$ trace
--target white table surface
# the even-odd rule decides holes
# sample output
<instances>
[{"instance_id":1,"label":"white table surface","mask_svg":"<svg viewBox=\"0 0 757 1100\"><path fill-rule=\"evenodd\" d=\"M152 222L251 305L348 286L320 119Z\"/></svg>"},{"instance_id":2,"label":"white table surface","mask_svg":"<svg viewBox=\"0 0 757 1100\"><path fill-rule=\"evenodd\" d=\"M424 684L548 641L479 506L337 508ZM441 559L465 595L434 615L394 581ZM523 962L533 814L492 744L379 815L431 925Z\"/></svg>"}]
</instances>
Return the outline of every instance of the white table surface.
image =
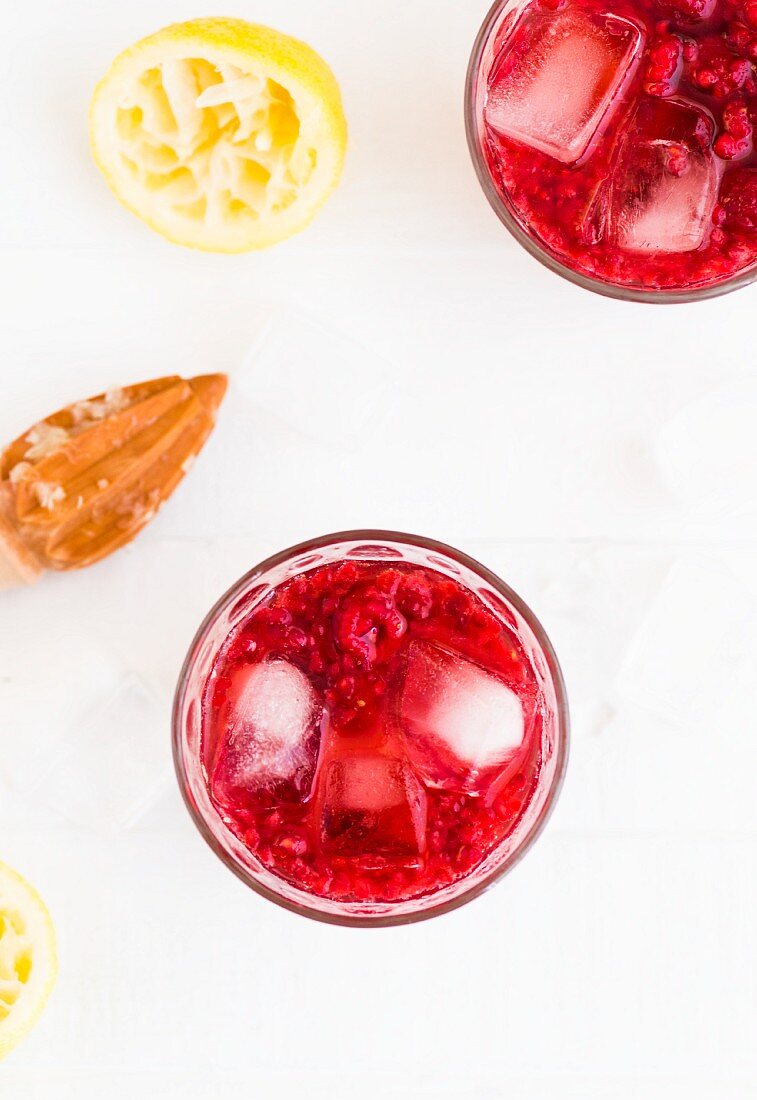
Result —
<instances>
[{"instance_id":1,"label":"white table surface","mask_svg":"<svg viewBox=\"0 0 757 1100\"><path fill-rule=\"evenodd\" d=\"M133 546L94 569L0 596L0 855L36 883L55 916L61 959L59 984L39 1026L0 1068L0 1096L27 1100L258 1097L583 1099L753 1097L757 1086L757 802L755 792L757 464L753 289L696 305L658 308L609 302L564 283L531 260L501 229L479 190L465 147L460 103L467 56L485 7L470 0L260 0L233 11L305 38L329 59L342 85L352 136L344 183L309 232L271 251L232 259L169 247L118 207L89 160L85 108L94 83L120 48L166 23L198 13L181 0L117 3L41 0L8 6L3 15L0 202L2 383L0 439L7 440L58 406L115 384L168 373L230 372L231 386L215 435L177 496ZM427 924L381 931L339 930L290 915L248 892L203 845L169 775L169 695L194 628L222 590L266 554L309 536L363 525L414 531L450 542L494 568L530 602L552 636L567 677L575 725L566 787L545 835L509 878L476 903ZM71 779L90 757L77 743L77 715L122 681L155 695L145 735L155 755L159 794L128 829L75 822L56 798L58 767ZM128 725L92 752L129 759ZM34 751L60 762L36 784ZM202 14L225 13L234 5L206 3Z\"/></svg>"}]
</instances>

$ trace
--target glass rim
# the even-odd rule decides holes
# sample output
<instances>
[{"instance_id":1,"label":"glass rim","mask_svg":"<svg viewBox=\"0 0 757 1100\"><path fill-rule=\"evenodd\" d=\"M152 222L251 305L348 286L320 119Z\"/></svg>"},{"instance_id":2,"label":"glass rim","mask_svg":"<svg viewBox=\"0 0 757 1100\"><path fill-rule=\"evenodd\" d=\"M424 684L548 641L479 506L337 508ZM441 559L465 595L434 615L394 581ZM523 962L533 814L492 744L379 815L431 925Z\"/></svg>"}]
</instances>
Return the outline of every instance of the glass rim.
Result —
<instances>
[{"instance_id":1,"label":"glass rim","mask_svg":"<svg viewBox=\"0 0 757 1100\"><path fill-rule=\"evenodd\" d=\"M496 20L509 0L494 0L475 39L468 65L465 84L464 116L467 144L477 177L487 199L498 218L520 245L535 259L554 273L577 286L611 299L650 304L683 304L714 298L749 285L757 279L757 265L712 285L687 289L646 289L610 283L576 271L553 255L523 228L496 187L482 153L475 107L475 86L484 50Z\"/></svg>"},{"instance_id":2,"label":"glass rim","mask_svg":"<svg viewBox=\"0 0 757 1100\"><path fill-rule=\"evenodd\" d=\"M544 628L532 610L504 581L477 560L449 545L433 539L401 532L373 529L356 529L329 534L306 540L273 554L245 573L218 599L202 621L190 645L179 674L172 709L172 753L175 772L183 801L198 831L210 848L239 879L258 894L289 911L323 923L351 927L387 927L415 923L445 914L471 901L493 886L520 861L542 832L553 810L563 785L569 753L570 727L567 691L557 656ZM404 544L444 556L475 573L508 601L523 618L533 633L546 662L555 692L555 714L558 732L554 774L541 810L519 845L483 878L453 897L410 913L355 914L324 911L282 896L247 872L221 844L189 795L182 731L185 698L195 659L214 623L256 578L299 555L341 542Z\"/></svg>"}]
</instances>

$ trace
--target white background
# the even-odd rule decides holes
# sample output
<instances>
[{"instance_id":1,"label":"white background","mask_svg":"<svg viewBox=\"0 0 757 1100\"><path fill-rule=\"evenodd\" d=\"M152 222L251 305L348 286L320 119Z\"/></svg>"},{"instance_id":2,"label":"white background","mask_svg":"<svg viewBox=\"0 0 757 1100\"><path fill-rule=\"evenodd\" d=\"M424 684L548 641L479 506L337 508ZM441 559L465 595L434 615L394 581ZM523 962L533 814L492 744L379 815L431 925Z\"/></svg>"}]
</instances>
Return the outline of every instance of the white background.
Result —
<instances>
[{"instance_id":1,"label":"white background","mask_svg":"<svg viewBox=\"0 0 757 1100\"><path fill-rule=\"evenodd\" d=\"M0 1068L0 1096L36 1100L248 1097L606 1099L633 1097L753 1097L757 1088L757 802L755 792L757 459L753 289L692 306L652 307L609 302L561 282L518 249L486 205L468 159L460 110L465 66L485 5L474 0L274 0L188 7L185 0L41 0L5 6L2 39L0 254L2 277L0 439L7 440L62 404L116 384L168 373L230 372L232 384L214 437L176 497L132 547L86 573L45 578L34 590L0 593L0 857L22 870L47 898L59 933L60 980L40 1025ZM229 583L268 553L310 536L361 525L410 530L451 542L502 574L542 617L565 668L575 724L566 789L544 836L514 873L485 897L449 916L402 930L364 931L324 927L281 911L247 891L202 844L169 777L169 698L184 652L203 614ZM169 247L116 204L89 160L85 112L92 87L119 49L171 20L215 12L253 18L307 39L330 61L342 85L352 135L344 182L310 231L270 252L233 259ZM82 713L122 699L119 681L153 694L149 721L95 724L81 746ZM138 819L125 830L80 823L100 783L121 781ZM37 776L33 762L55 746L55 767ZM146 810L136 806L154 776L160 791ZM131 780L132 732L142 752Z\"/></svg>"}]
</instances>

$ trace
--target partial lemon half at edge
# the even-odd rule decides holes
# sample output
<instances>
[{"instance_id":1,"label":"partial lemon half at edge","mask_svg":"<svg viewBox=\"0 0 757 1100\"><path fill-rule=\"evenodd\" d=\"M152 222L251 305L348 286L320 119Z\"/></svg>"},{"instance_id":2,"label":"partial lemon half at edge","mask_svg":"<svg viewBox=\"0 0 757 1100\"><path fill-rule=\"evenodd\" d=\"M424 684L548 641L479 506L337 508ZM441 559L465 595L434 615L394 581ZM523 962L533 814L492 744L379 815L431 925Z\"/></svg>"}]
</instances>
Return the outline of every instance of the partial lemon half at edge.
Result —
<instances>
[{"instance_id":1,"label":"partial lemon half at edge","mask_svg":"<svg viewBox=\"0 0 757 1100\"><path fill-rule=\"evenodd\" d=\"M303 229L339 183L345 154L347 131L338 84L326 62L307 45L272 29L235 19L209 18L173 25L145 38L118 56L96 88L90 105L90 141L96 162L119 200L161 235L176 243L209 251L236 252L267 247Z\"/></svg>"},{"instance_id":2,"label":"partial lemon half at edge","mask_svg":"<svg viewBox=\"0 0 757 1100\"><path fill-rule=\"evenodd\" d=\"M20 875L0 861L0 1060L13 1049L36 1022L48 999L57 975L57 957L53 924L45 905L37 893Z\"/></svg>"}]
</instances>

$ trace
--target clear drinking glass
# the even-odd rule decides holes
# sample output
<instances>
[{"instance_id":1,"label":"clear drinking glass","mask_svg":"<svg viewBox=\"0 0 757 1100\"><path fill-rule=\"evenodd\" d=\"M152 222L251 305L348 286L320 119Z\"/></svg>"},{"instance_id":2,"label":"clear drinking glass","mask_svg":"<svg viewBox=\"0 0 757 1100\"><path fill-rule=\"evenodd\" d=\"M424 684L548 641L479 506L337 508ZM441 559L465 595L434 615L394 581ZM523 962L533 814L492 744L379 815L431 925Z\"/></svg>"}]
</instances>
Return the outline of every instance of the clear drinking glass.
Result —
<instances>
[{"instance_id":1,"label":"clear drinking glass","mask_svg":"<svg viewBox=\"0 0 757 1100\"><path fill-rule=\"evenodd\" d=\"M717 296L752 283L757 277L757 250L752 233L741 236L739 246L752 256L749 265L732 274L722 266L720 272L696 285L658 288L623 284L573 268L566 258L548 247L529 226L520 215L505 186L497 183L491 157L487 155L487 139L484 113L490 77L502 53L517 28L520 17L529 4L526 0L496 0L487 15L474 44L467 71L464 110L468 146L479 181L488 200L498 217L516 240L535 258L552 271L583 288L617 299L653 303L690 302ZM625 119L631 101L656 105L676 102L675 98L659 100L641 93L639 86L647 56L646 52L629 91L621 87L618 98L629 97L612 118ZM639 24L647 23L646 49L655 33L651 29L655 8L645 0L633 0L638 7ZM698 93L697 102L690 104L710 117L707 93ZM726 162L714 157L719 172L740 168L739 162ZM565 6L561 3L545 4L541 8L557 11ZM591 9L605 11L604 7L587 0ZM686 27L680 30L681 42L686 41ZM623 14L629 13L629 4L622 5ZM641 265L651 253L638 257ZM730 261L722 257L720 265L727 265ZM588 243L586 250L590 254L594 246Z\"/></svg>"},{"instance_id":2,"label":"clear drinking glass","mask_svg":"<svg viewBox=\"0 0 757 1100\"><path fill-rule=\"evenodd\" d=\"M202 836L221 859L243 882L265 897L297 913L332 923L357 926L384 926L420 920L451 910L476 896L500 878L522 857L541 831L553 807L564 776L568 747L568 706L561 672L550 642L534 614L508 586L486 568L460 552L430 539L392 532L364 530L323 536L287 549L259 564L232 586L207 615L191 645L178 681L173 712L173 750L177 776L184 800ZM513 832L466 877L430 894L398 902L341 902L317 896L267 870L227 826L209 796L202 754L202 691L220 648L234 627L283 582L326 563L341 561L403 563L425 566L469 588L512 631L517 633L537 673L547 704L541 739L542 764L535 793Z\"/></svg>"}]
</instances>

